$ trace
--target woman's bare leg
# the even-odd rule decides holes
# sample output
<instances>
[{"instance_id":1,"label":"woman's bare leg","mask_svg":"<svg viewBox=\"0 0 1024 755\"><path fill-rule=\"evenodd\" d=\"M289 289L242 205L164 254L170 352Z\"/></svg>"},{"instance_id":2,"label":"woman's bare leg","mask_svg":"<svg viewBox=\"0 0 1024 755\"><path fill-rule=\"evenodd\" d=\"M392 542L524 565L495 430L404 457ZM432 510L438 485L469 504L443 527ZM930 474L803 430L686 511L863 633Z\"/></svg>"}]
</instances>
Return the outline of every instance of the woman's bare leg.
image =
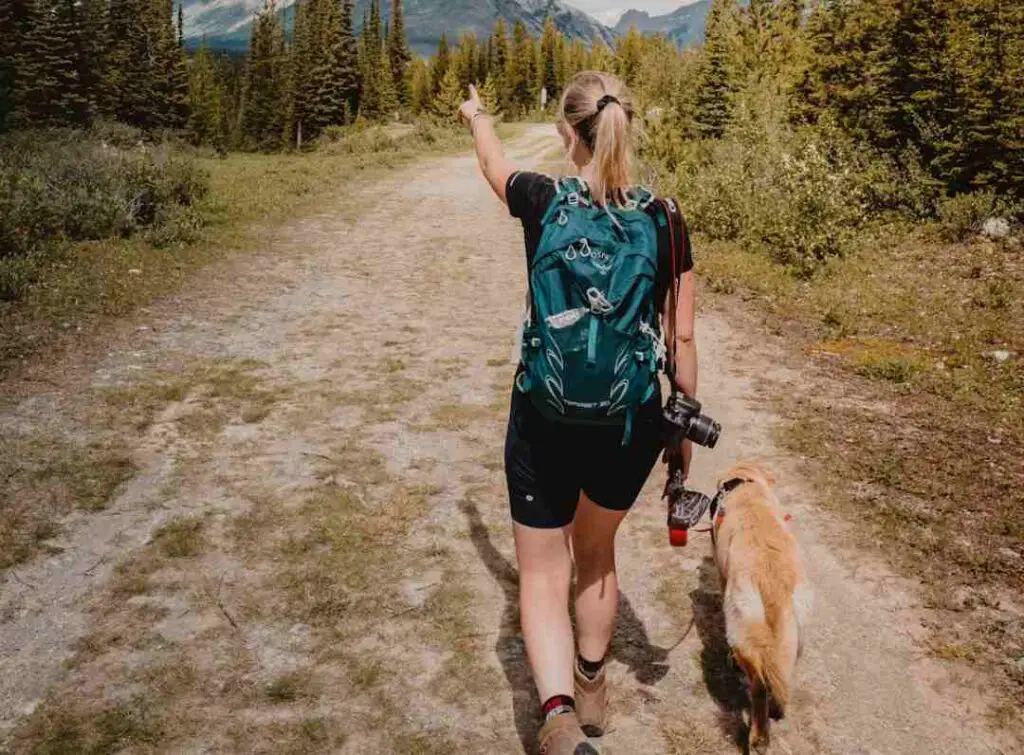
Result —
<instances>
[{"instance_id":1,"label":"woman's bare leg","mask_svg":"<svg viewBox=\"0 0 1024 755\"><path fill-rule=\"evenodd\" d=\"M556 695L573 696L573 666L575 650L568 606L572 564L569 542L571 528L543 529L528 527L515 523L514 532L519 572L519 591L521 623L527 651L540 699L543 702Z\"/></svg>"},{"instance_id":2,"label":"woman's bare leg","mask_svg":"<svg viewBox=\"0 0 1024 755\"><path fill-rule=\"evenodd\" d=\"M573 553L576 565L576 614L579 651L585 660L596 662L602 660L607 653L615 625L618 601L617 578L615 568L615 538L618 528L627 512L603 509L582 494L572 529Z\"/></svg>"}]
</instances>

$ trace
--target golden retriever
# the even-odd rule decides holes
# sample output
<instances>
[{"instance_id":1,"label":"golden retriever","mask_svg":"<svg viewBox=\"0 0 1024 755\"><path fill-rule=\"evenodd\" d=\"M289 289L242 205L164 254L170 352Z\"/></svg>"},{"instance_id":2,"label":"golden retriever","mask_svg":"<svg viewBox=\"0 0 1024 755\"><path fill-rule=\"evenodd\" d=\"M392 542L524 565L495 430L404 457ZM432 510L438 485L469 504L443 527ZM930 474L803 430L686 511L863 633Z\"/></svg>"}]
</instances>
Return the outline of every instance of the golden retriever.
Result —
<instances>
[{"instance_id":1,"label":"golden retriever","mask_svg":"<svg viewBox=\"0 0 1024 755\"><path fill-rule=\"evenodd\" d=\"M747 676L751 708L749 746L760 750L769 744L769 718L782 718L789 702L795 665L802 649L803 628L809 606L810 594L797 542L787 528L787 519L771 489L776 479L758 465L748 462L735 465L722 480L743 480L726 494L713 526L715 558L725 586L723 602L727 639L737 663Z\"/></svg>"}]
</instances>

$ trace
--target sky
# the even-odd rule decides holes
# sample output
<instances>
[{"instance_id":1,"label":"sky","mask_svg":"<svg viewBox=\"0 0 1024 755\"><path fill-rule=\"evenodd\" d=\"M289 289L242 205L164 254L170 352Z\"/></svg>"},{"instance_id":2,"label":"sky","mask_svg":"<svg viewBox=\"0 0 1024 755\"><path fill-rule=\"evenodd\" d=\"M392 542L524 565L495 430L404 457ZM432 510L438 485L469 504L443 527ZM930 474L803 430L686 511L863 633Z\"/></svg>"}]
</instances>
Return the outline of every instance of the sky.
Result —
<instances>
[{"instance_id":1,"label":"sky","mask_svg":"<svg viewBox=\"0 0 1024 755\"><path fill-rule=\"evenodd\" d=\"M586 12L606 24L613 25L626 10L633 9L646 11L652 15L659 15L671 12L684 5L690 4L696 0L567 0L568 4Z\"/></svg>"}]
</instances>

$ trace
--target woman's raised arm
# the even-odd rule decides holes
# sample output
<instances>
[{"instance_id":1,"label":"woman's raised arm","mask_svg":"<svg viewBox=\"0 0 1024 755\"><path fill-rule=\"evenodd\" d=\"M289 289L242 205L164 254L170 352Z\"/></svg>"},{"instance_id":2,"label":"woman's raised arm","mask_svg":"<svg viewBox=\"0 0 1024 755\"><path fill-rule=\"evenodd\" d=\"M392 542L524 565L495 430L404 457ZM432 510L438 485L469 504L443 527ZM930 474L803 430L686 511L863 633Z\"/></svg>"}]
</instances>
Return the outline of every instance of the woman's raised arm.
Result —
<instances>
[{"instance_id":1,"label":"woman's raised arm","mask_svg":"<svg viewBox=\"0 0 1024 755\"><path fill-rule=\"evenodd\" d=\"M507 204L505 192L507 183L516 168L504 155L500 140L495 131L492 118L483 108L475 86L469 85L470 98L460 108L459 113L463 121L467 123L473 136L475 149L481 170L497 196Z\"/></svg>"}]
</instances>

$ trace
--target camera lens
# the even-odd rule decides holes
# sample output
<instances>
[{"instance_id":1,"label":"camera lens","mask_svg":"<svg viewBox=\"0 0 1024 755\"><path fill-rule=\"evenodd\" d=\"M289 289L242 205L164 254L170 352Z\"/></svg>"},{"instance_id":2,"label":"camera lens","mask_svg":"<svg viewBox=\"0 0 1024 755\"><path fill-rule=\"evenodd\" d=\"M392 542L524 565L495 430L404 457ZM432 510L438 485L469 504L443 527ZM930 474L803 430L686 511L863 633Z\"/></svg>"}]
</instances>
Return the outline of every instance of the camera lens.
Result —
<instances>
[{"instance_id":1,"label":"camera lens","mask_svg":"<svg viewBox=\"0 0 1024 755\"><path fill-rule=\"evenodd\" d=\"M721 426L716 422L705 415L699 415L692 418L688 428L687 437L692 441L702 446L709 448L714 448L718 441L721 430Z\"/></svg>"}]
</instances>

